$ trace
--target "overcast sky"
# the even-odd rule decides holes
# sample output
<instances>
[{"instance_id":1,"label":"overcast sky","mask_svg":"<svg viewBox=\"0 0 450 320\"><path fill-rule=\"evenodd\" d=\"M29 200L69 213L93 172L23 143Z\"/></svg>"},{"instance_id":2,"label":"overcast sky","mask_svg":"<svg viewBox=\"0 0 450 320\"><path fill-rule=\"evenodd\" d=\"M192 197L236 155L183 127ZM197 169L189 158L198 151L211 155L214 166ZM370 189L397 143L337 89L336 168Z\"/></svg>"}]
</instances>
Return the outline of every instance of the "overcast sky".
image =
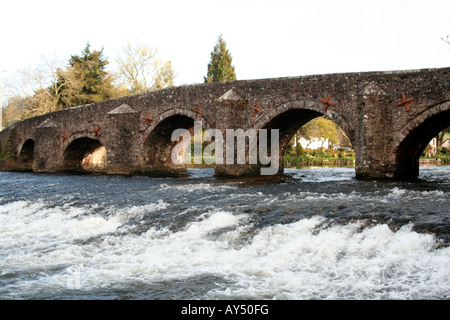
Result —
<instances>
[{"instance_id":1,"label":"overcast sky","mask_svg":"<svg viewBox=\"0 0 450 320\"><path fill-rule=\"evenodd\" d=\"M198 83L203 82L211 52L221 33L232 55L238 80L268 78L342 72L376 71L444 67L450 67L450 46L440 39L450 34L450 0L369 1L337 0L292 1L288 0L261 1L253 0L164 0L160 1L120 0L74 0L70 1L34 0L0 0L0 70L9 70L3 74L4 84L18 69L38 63L43 56L58 56L65 62L74 54L80 54L88 41L93 49L104 49L104 55L110 60L110 68L114 68L114 60L120 48L130 41L138 41L159 49L160 57L171 61L176 72L175 85Z\"/></svg>"}]
</instances>

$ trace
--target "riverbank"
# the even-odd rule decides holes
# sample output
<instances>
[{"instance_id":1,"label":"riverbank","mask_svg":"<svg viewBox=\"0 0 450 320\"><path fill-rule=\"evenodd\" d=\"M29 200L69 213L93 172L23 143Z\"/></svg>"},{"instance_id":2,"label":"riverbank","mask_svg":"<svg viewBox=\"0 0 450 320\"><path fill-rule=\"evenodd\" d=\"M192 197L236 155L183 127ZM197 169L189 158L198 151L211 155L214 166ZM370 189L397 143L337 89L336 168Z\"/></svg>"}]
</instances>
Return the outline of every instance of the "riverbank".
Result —
<instances>
[{"instance_id":1,"label":"riverbank","mask_svg":"<svg viewBox=\"0 0 450 320\"><path fill-rule=\"evenodd\" d=\"M301 156L297 157L285 156L283 160L285 168L298 168L316 166L325 166L348 167L354 167L354 157L345 157L341 158L333 157L313 157Z\"/></svg>"},{"instance_id":2,"label":"riverbank","mask_svg":"<svg viewBox=\"0 0 450 320\"><path fill-rule=\"evenodd\" d=\"M426 166L445 165L450 165L450 157L444 157L442 158L420 158L419 160L419 164L422 166Z\"/></svg>"},{"instance_id":3,"label":"riverbank","mask_svg":"<svg viewBox=\"0 0 450 320\"><path fill-rule=\"evenodd\" d=\"M355 157L316 157L300 156L294 157L288 155L283 158L284 168L293 168L316 167L354 167L355 163ZM444 157L442 158L420 158L419 162L420 166L429 166L450 165L450 157ZM187 167L192 168L214 168L214 164L210 165L203 162L203 164L195 164L187 165Z\"/></svg>"},{"instance_id":4,"label":"riverbank","mask_svg":"<svg viewBox=\"0 0 450 320\"><path fill-rule=\"evenodd\" d=\"M354 157L339 158L335 158L311 157L307 158L297 157L284 157L284 168L299 168L315 166L323 166L350 167L354 167ZM419 166L429 166L450 165L450 157L445 157L443 158L419 158Z\"/></svg>"}]
</instances>

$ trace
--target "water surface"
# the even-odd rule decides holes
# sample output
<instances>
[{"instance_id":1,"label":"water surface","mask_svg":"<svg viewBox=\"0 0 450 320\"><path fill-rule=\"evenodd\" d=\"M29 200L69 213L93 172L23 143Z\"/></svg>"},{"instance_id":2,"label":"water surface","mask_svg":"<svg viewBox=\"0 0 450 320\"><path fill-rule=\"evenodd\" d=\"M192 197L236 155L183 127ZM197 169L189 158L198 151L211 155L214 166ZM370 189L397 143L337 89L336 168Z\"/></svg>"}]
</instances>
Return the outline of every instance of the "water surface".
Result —
<instances>
[{"instance_id":1,"label":"water surface","mask_svg":"<svg viewBox=\"0 0 450 320\"><path fill-rule=\"evenodd\" d=\"M287 177L280 179L255 179L221 180L214 178L212 169L191 169L189 178L164 178L109 176L88 176L22 173L0 173L0 299L450 299L450 227L449 220L450 166L422 167L419 182L355 181L353 168L286 169Z\"/></svg>"}]
</instances>

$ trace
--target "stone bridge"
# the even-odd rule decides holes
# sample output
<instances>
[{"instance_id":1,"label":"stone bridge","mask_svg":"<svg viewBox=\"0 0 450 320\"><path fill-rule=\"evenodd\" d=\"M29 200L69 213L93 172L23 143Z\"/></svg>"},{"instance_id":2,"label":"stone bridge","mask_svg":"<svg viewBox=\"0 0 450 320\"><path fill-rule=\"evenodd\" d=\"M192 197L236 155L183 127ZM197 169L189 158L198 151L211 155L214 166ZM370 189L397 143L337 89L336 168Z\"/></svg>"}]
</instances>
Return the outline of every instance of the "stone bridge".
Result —
<instances>
[{"instance_id":1,"label":"stone bridge","mask_svg":"<svg viewBox=\"0 0 450 320\"><path fill-rule=\"evenodd\" d=\"M450 68L402 71L330 74L271 79L236 81L175 87L67 109L24 120L9 127L0 133L0 170L31 170L35 172L94 171L109 174L158 174L167 175L183 171L185 166L172 163L170 153L176 142L170 140L172 132L177 128L191 129L195 120L201 120L204 128L220 129L223 133L227 129L279 129L279 154L281 158L295 132L303 125L315 117L325 115L334 121L345 133L351 142L355 151L355 176L362 179L408 179L417 177L419 169L419 157L429 141L450 124ZM215 165L216 176L235 176L259 174L260 164L245 164Z\"/></svg>"}]
</instances>

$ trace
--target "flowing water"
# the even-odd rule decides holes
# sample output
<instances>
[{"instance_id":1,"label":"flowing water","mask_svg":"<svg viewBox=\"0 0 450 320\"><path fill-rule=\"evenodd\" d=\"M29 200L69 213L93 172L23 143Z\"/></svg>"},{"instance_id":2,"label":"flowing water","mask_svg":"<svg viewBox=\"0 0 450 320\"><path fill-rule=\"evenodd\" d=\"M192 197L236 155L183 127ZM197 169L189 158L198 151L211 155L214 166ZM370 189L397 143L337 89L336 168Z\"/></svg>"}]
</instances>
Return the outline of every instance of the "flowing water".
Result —
<instances>
[{"instance_id":1,"label":"flowing water","mask_svg":"<svg viewBox=\"0 0 450 320\"><path fill-rule=\"evenodd\" d=\"M0 299L327 299L450 299L450 226L449 222L450 166L422 167L419 182L355 181L353 168L287 169L284 179L255 179L221 180L214 178L211 169L190 169L188 178L163 178L111 176L93 176L21 173L0 173Z\"/></svg>"}]
</instances>

